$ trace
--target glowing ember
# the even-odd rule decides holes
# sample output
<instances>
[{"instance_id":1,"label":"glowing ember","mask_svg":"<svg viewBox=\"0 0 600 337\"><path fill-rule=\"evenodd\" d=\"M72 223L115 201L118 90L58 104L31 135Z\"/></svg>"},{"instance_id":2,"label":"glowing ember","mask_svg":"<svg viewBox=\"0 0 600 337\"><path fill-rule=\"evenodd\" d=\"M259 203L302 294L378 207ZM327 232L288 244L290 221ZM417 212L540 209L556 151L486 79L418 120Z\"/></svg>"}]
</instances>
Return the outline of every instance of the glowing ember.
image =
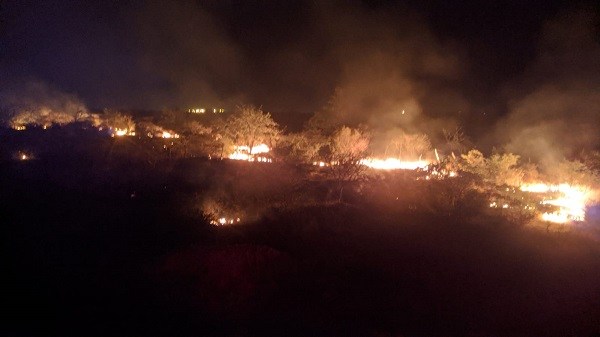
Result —
<instances>
[{"instance_id":1,"label":"glowing ember","mask_svg":"<svg viewBox=\"0 0 600 337\"><path fill-rule=\"evenodd\" d=\"M589 199L589 189L582 186L574 186L565 183L557 185L546 184L542 183L526 184L520 187L521 191L536 193L556 193L560 194L560 198L543 200L541 204L554 206L558 207L558 211L554 212L546 212L541 215L541 219L545 221L560 223L565 223L571 221L581 221L585 220L585 215L586 205Z\"/></svg>"},{"instance_id":2,"label":"glowing ember","mask_svg":"<svg viewBox=\"0 0 600 337\"><path fill-rule=\"evenodd\" d=\"M399 159L390 157L385 159L369 158L363 159L359 162L366 166L374 169L383 170L391 170L402 169L407 170L426 169L430 162L424 160L410 161L403 161Z\"/></svg>"}]
</instances>

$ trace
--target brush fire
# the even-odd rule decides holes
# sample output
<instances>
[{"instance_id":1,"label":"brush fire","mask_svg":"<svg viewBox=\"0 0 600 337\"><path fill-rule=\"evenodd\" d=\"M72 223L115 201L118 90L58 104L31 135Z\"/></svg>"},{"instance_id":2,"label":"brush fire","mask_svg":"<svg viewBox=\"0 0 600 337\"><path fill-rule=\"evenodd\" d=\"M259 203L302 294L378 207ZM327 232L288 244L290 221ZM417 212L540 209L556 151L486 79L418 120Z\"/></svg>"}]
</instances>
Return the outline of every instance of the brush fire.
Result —
<instances>
[{"instance_id":1,"label":"brush fire","mask_svg":"<svg viewBox=\"0 0 600 337\"><path fill-rule=\"evenodd\" d=\"M585 221L586 208L590 202L590 189L584 186L575 186L565 183L556 185L543 183L536 183L534 184L525 184L520 187L521 191L539 194L543 196L539 204L554 206L558 210L551 212L545 212L540 215L541 220L558 223L567 223L573 221Z\"/></svg>"},{"instance_id":2,"label":"brush fire","mask_svg":"<svg viewBox=\"0 0 600 337\"><path fill-rule=\"evenodd\" d=\"M126 129L114 128L111 133L111 137L115 137L131 136L135 136L135 131Z\"/></svg>"},{"instance_id":3,"label":"brush fire","mask_svg":"<svg viewBox=\"0 0 600 337\"><path fill-rule=\"evenodd\" d=\"M248 161L252 162L257 161L255 162L271 163L272 159L264 155L270 152L270 148L265 144L259 144L254 146L250 147L246 145L238 145L234 146L234 150L228 157L229 159L236 160Z\"/></svg>"},{"instance_id":4,"label":"brush fire","mask_svg":"<svg viewBox=\"0 0 600 337\"><path fill-rule=\"evenodd\" d=\"M232 225L240 222L242 220L239 218L235 218L219 217L221 218L211 220L210 223L212 225L219 226L228 225Z\"/></svg>"},{"instance_id":5,"label":"brush fire","mask_svg":"<svg viewBox=\"0 0 600 337\"><path fill-rule=\"evenodd\" d=\"M397 158L388 157L384 159L372 158L367 158L360 160L360 163L368 167L373 169L384 170L396 170L398 169L407 170L426 169L431 163L427 161L423 160L411 161L404 161Z\"/></svg>"},{"instance_id":6,"label":"brush fire","mask_svg":"<svg viewBox=\"0 0 600 337\"><path fill-rule=\"evenodd\" d=\"M511 186L507 191L514 194L516 190L525 193L534 201L518 207L537 214L541 221L563 224L586 221L586 208L594 204L592 196L594 189L583 184L537 182L533 183L510 183L512 176L500 177L498 173L505 169L509 171L516 167L521 177L526 173L516 164L519 157L513 154L495 155L485 158L479 151L473 150L465 155L442 157L436 148L418 152L409 160L398 157L381 157L365 155L369 142L361 138L354 142L350 141L339 142L336 149L347 150L351 154L348 158L362 158L349 161L338 153L334 160L322 160L328 156L313 156L309 163L320 168L323 173L336 168L341 162L345 165L362 166L368 170L381 171L392 171L401 170L418 172L413 179L420 180L442 180L457 177L464 171L479 176L490 189L498 189L504 184ZM182 135L172 129L166 129L146 119L136 124L131 116L121 114L107 109L102 115L84 113L70 122L84 121L100 130L106 130L110 137L136 136L136 126L147 138L175 139L184 138L181 143L189 142L189 132ZM264 163L273 163L272 149L267 143L271 144L280 132L271 130L275 124L268 124L265 134L276 135L270 137L258 135L258 138L246 138L245 142L251 143L258 139L257 144L252 146L237 143L226 157L231 160ZM66 117L55 121L51 119L61 114L49 114L44 119L28 115L12 120L9 126L18 131L27 130L29 125L40 126L45 129L55 124L59 125L68 124ZM509 198L490 198L489 207L500 209L515 209L518 202ZM219 226L236 224L240 222L240 218L217 215L211 218L210 223ZM221 142L221 149L227 143L218 136L219 128L210 126L202 126L203 133L208 135L216 129L213 141ZM33 158L31 154L20 151L13 156L15 160L25 161ZM235 131L228 141L244 139L243 132ZM353 143L361 145L362 152L354 152ZM347 132L346 136L359 137L359 133ZM228 121L234 125L245 125L236 121ZM211 157L216 152L208 152L207 157ZM410 143L403 146L408 148Z\"/></svg>"}]
</instances>

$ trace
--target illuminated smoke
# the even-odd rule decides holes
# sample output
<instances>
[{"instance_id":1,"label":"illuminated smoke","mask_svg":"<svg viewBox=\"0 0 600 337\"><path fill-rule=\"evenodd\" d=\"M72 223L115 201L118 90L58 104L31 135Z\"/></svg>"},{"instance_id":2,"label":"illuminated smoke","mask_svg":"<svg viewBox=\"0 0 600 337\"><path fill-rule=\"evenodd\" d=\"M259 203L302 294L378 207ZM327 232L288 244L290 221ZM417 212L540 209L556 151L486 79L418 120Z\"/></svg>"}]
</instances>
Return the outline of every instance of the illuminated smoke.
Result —
<instances>
[{"instance_id":1,"label":"illuminated smoke","mask_svg":"<svg viewBox=\"0 0 600 337\"><path fill-rule=\"evenodd\" d=\"M147 137L152 138L162 138L167 139L176 138L180 138L180 135L174 131L165 129L162 127L151 122L143 121L138 124L139 129L143 130Z\"/></svg>"},{"instance_id":2,"label":"illuminated smoke","mask_svg":"<svg viewBox=\"0 0 600 337\"><path fill-rule=\"evenodd\" d=\"M600 116L598 108L600 104L600 92L598 88L598 76L600 72L600 44L596 37L598 18L586 11L571 12L546 24L542 32L538 48L539 52L534 63L526 72L521 80L513 82L507 90L510 96L508 116L499 121L495 135L498 144L506 144L505 150L518 153L524 158L541 163L547 167L551 167L564 158L570 158L579 151L597 149L600 144Z\"/></svg>"},{"instance_id":3,"label":"illuminated smoke","mask_svg":"<svg viewBox=\"0 0 600 337\"><path fill-rule=\"evenodd\" d=\"M9 126L17 130L22 130L28 125L39 126L45 128L49 127L55 124L62 125L78 121L83 121L92 120L93 118L88 112L84 104L74 95L65 93L50 87L39 81L30 81L30 82L18 84L11 88L0 91L0 109L3 113L3 117Z\"/></svg>"}]
</instances>

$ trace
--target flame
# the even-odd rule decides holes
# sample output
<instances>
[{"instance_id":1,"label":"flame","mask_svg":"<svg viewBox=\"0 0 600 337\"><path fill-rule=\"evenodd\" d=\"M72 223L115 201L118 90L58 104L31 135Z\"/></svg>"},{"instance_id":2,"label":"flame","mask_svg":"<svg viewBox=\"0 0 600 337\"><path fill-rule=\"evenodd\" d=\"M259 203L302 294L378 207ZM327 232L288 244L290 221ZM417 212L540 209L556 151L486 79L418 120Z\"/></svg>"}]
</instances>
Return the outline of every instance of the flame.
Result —
<instances>
[{"instance_id":1,"label":"flame","mask_svg":"<svg viewBox=\"0 0 600 337\"><path fill-rule=\"evenodd\" d=\"M241 220L239 217L234 219L232 218L220 217L222 218L215 219L210 221L210 224L217 226L221 226L229 224L239 223Z\"/></svg>"},{"instance_id":2,"label":"flame","mask_svg":"<svg viewBox=\"0 0 600 337\"><path fill-rule=\"evenodd\" d=\"M125 136L135 136L135 131L130 130L126 129L114 128L113 132L111 135L112 137L116 136L120 137Z\"/></svg>"},{"instance_id":3,"label":"flame","mask_svg":"<svg viewBox=\"0 0 600 337\"><path fill-rule=\"evenodd\" d=\"M235 152L246 152L250 154L250 155L262 153L267 153L271 150L270 149L266 144L259 144L255 146L254 145L251 149L249 146L243 145L239 146L235 146L234 151Z\"/></svg>"},{"instance_id":4,"label":"flame","mask_svg":"<svg viewBox=\"0 0 600 337\"><path fill-rule=\"evenodd\" d=\"M383 170L391 170L402 169L407 170L426 169L430 163L424 160L410 161L404 161L397 158L389 157L385 159L373 158L367 158L360 160L360 163L366 166L374 169Z\"/></svg>"},{"instance_id":5,"label":"flame","mask_svg":"<svg viewBox=\"0 0 600 337\"><path fill-rule=\"evenodd\" d=\"M268 153L271 149L265 144L259 144L251 148L245 145L235 146L234 148L234 152L228 156L229 159L238 160L250 161L267 162L271 163L273 159L262 156L256 156L259 154L264 153Z\"/></svg>"},{"instance_id":6,"label":"flame","mask_svg":"<svg viewBox=\"0 0 600 337\"><path fill-rule=\"evenodd\" d=\"M127 130L123 129L115 129L114 135L119 136L123 136L127 134Z\"/></svg>"},{"instance_id":7,"label":"flame","mask_svg":"<svg viewBox=\"0 0 600 337\"><path fill-rule=\"evenodd\" d=\"M181 137L177 134L173 132L167 131L163 131L161 137L167 139L174 138L178 138Z\"/></svg>"},{"instance_id":8,"label":"flame","mask_svg":"<svg viewBox=\"0 0 600 337\"><path fill-rule=\"evenodd\" d=\"M557 193L561 196L555 199L544 199L541 204L554 206L558 207L558 211L554 212L546 212L541 215L541 219L545 221L560 223L566 223L572 221L585 221L586 205L588 204L590 196L589 188L582 186L572 185L565 183L556 185L541 183L525 184L520 187L522 191L534 193Z\"/></svg>"}]
</instances>

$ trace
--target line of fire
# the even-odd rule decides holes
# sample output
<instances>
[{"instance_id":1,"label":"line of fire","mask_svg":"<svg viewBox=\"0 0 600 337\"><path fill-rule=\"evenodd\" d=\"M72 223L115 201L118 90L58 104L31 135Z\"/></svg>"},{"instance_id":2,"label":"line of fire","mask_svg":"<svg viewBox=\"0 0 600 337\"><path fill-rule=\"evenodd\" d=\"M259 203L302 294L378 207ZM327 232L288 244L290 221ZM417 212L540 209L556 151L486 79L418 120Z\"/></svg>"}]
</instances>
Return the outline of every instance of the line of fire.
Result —
<instances>
[{"instance_id":1,"label":"line of fire","mask_svg":"<svg viewBox=\"0 0 600 337\"><path fill-rule=\"evenodd\" d=\"M454 184L465 184L465 188L480 191L488 198L489 208L537 221L566 224L586 221L586 209L598 202L598 173L580 161L566 161L560 165L560 172L540 172L535 164L521 162L518 155L510 153L495 153L487 157L481 151L465 148L465 134L459 129L449 132L444 130L446 143L433 145L426 134L401 133L390 139L383 153L375 151L370 145L372 135L367 128L340 125L336 127L325 126L313 117L302 132L286 134L270 114L255 106L238 106L235 112L230 114L221 108L210 109L216 118L204 119L203 115L207 110L203 108L163 112L158 118L150 117L135 118L130 115L108 109L100 113L78 112L75 116L49 110L21 112L13 116L8 125L16 132L24 133L34 130L46 131L71 125L92 129L118 142L133 141L144 145L157 155L171 159L196 157L212 160L230 160L250 162L254 165L288 163L309 167L307 175L312 178L338 182L340 191L338 201L342 201L343 183L360 183L381 179L387 175L412 173L411 179L422 182L455 180ZM244 222L244 211L232 211L209 202L203 211L213 225L231 225ZM22 149L13 154L15 160L26 162L37 158L35 151Z\"/></svg>"}]
</instances>

